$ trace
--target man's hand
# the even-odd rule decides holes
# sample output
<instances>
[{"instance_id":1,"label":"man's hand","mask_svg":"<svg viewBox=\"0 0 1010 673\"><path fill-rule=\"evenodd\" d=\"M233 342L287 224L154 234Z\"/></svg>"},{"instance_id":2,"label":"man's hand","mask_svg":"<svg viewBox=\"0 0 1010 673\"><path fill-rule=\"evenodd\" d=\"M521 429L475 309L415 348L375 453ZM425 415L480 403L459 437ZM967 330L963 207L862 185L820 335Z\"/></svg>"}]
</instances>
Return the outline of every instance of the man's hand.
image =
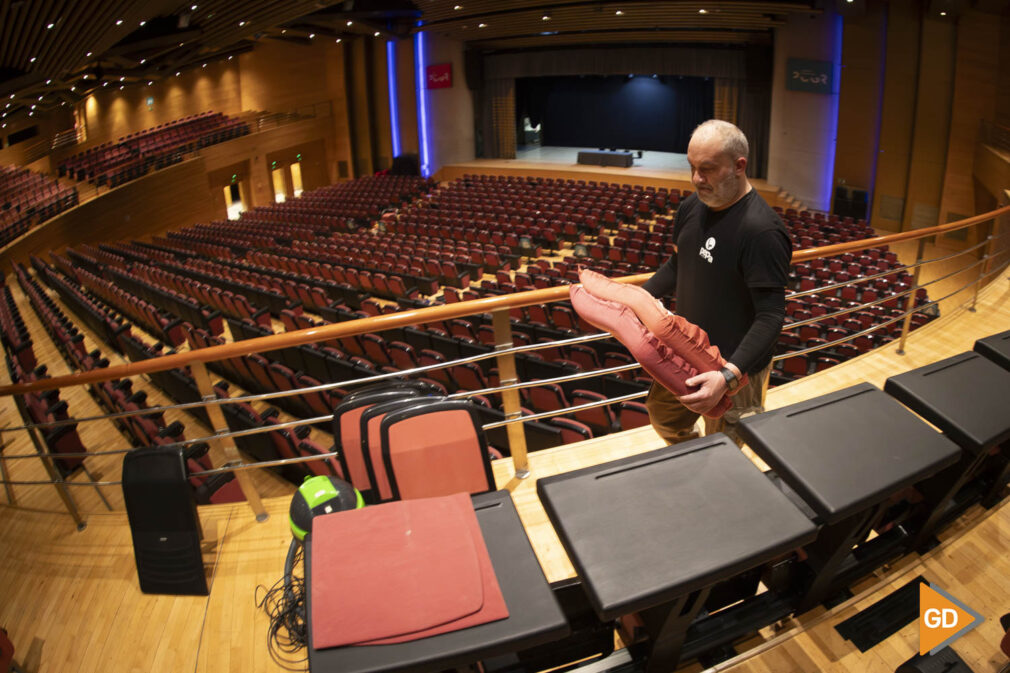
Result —
<instances>
[{"instance_id":1,"label":"man's hand","mask_svg":"<svg viewBox=\"0 0 1010 673\"><path fill-rule=\"evenodd\" d=\"M700 414L704 414L716 405L727 391L727 384L723 374L717 370L704 372L686 380L685 384L689 386L700 386L698 391L679 397L679 401L692 411Z\"/></svg>"}]
</instances>

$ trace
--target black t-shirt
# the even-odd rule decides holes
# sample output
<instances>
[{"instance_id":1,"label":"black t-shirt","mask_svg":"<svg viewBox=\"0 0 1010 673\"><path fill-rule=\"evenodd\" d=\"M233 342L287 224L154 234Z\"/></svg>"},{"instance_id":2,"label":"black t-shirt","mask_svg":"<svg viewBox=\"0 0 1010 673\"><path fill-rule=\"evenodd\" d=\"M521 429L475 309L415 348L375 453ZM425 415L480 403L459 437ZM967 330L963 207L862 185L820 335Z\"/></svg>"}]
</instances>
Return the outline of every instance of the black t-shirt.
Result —
<instances>
[{"instance_id":1,"label":"black t-shirt","mask_svg":"<svg viewBox=\"0 0 1010 673\"><path fill-rule=\"evenodd\" d=\"M721 211L712 211L693 194L683 201L677 211L674 236L678 251L644 286L656 297L676 290L677 312L706 331L710 340L727 360L734 354L755 321L754 290L783 290L787 282L792 250L788 231L777 214L753 189L730 207ZM745 371L756 372L766 366L771 357L777 337L776 331L771 337L762 339L757 351L746 354Z\"/></svg>"}]
</instances>

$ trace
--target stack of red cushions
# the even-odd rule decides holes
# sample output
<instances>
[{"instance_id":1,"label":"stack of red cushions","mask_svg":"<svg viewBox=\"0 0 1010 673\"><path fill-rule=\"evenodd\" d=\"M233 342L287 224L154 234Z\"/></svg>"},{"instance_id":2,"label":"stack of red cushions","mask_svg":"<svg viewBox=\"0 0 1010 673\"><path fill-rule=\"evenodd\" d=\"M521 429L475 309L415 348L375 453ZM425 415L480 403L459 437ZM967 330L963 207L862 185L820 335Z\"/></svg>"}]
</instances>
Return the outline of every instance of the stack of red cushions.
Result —
<instances>
[{"instance_id":1,"label":"stack of red cushions","mask_svg":"<svg viewBox=\"0 0 1010 673\"><path fill-rule=\"evenodd\" d=\"M318 517L313 520L311 563L312 648L319 649L349 645L373 645L405 642L507 618L508 612L468 494L462 493L451 496L400 501Z\"/></svg>"},{"instance_id":2,"label":"stack of red cushions","mask_svg":"<svg viewBox=\"0 0 1010 673\"><path fill-rule=\"evenodd\" d=\"M726 364L717 347L710 344L704 330L683 318L669 312L643 288L614 282L595 272L584 270L580 272L581 285L571 285L570 295L573 306L580 316L595 327L609 332L623 344L653 378L677 396L682 396L695 391L697 387L688 387L685 382L701 372L719 370ZM731 406L733 402L725 395L705 416L719 419ZM740 384L746 383L746 375Z\"/></svg>"}]
</instances>

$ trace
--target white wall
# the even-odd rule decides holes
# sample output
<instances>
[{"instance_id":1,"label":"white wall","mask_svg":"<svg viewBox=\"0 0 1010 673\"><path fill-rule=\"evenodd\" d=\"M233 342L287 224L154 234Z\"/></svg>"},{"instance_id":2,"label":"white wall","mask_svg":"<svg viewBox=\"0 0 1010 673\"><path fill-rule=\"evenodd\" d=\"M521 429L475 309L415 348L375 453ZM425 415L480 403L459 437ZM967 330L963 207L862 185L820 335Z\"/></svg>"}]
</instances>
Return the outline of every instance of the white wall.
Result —
<instances>
[{"instance_id":1,"label":"white wall","mask_svg":"<svg viewBox=\"0 0 1010 673\"><path fill-rule=\"evenodd\" d=\"M463 43L430 33L424 33L425 65L452 63L452 86L448 88L428 89L423 92L428 99L427 118L429 130L429 174L434 174L442 166L475 159L474 113L473 97L466 85L465 76Z\"/></svg>"},{"instance_id":2,"label":"white wall","mask_svg":"<svg viewBox=\"0 0 1010 673\"><path fill-rule=\"evenodd\" d=\"M822 15L810 17L791 14L787 24L775 30L773 87L769 145L768 180L800 200L809 208L826 211L830 209L837 127L839 82L837 77L831 95L786 90L787 63L788 57L836 63L835 73L839 71L841 56L841 17L826 10Z\"/></svg>"}]
</instances>

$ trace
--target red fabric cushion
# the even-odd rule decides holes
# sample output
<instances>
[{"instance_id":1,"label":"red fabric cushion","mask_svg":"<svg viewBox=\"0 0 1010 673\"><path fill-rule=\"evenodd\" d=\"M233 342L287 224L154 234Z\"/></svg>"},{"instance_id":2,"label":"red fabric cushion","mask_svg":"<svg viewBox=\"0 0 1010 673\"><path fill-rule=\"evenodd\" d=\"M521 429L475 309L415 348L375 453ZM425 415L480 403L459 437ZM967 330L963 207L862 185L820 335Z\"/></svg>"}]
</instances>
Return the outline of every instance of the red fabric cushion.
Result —
<instances>
[{"instance_id":1,"label":"red fabric cushion","mask_svg":"<svg viewBox=\"0 0 1010 673\"><path fill-rule=\"evenodd\" d=\"M508 617L508 613L468 495L458 494L445 497L396 502L318 517L313 522L312 545L312 601L313 647L318 649L346 645L380 644L408 641Z\"/></svg>"},{"instance_id":2,"label":"red fabric cushion","mask_svg":"<svg viewBox=\"0 0 1010 673\"><path fill-rule=\"evenodd\" d=\"M698 374L698 370L687 362L673 348L647 329L630 308L622 304L596 297L580 286L574 285L569 288L573 306L582 318L599 329L608 331L623 344L653 378L676 395L681 396L696 391L698 387L688 387L685 381ZM725 394L718 404L704 415L713 418L720 418L733 403Z\"/></svg>"}]
</instances>

